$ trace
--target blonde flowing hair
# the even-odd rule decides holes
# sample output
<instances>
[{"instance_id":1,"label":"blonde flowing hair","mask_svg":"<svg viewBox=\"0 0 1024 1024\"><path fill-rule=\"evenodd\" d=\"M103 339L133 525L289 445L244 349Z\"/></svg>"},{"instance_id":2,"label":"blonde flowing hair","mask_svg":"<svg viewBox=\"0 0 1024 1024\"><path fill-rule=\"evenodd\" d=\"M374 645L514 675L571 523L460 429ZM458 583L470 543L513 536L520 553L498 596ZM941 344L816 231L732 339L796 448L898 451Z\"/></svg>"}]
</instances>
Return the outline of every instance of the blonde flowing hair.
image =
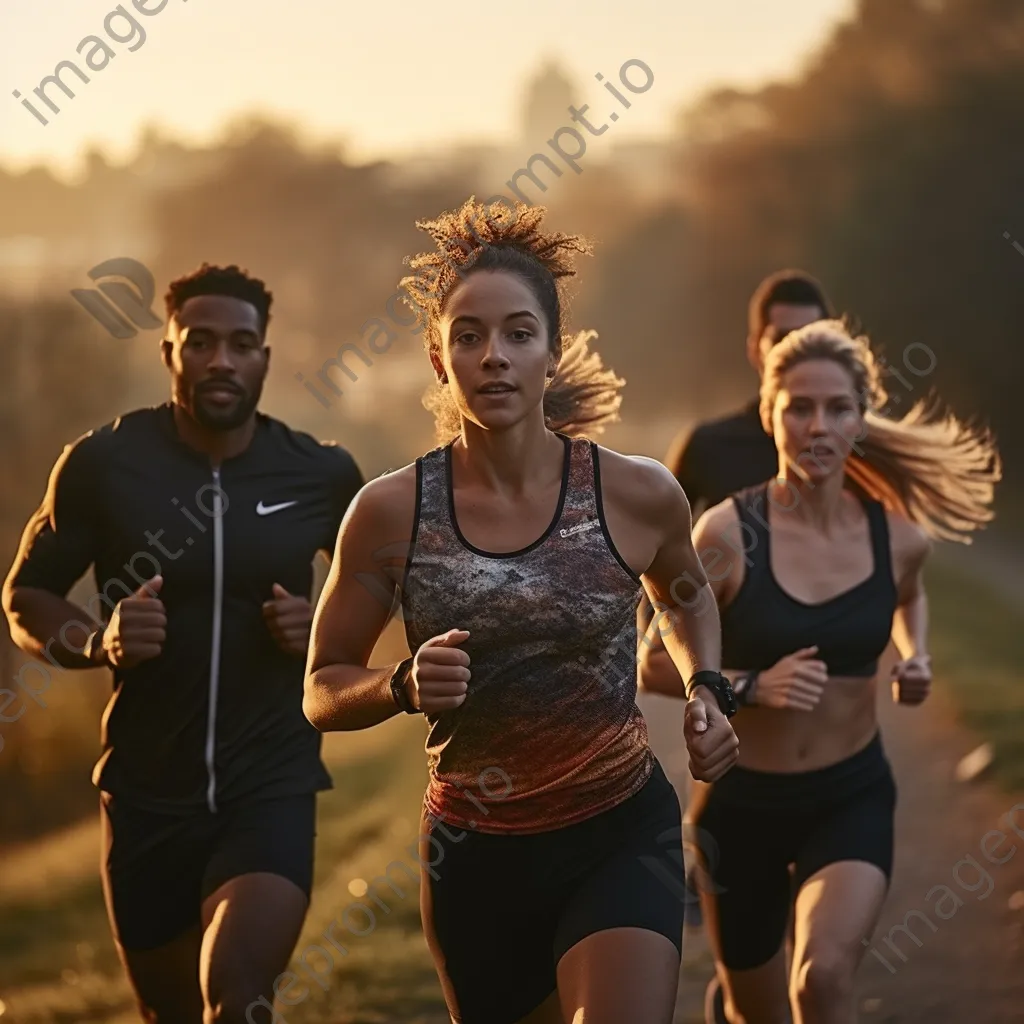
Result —
<instances>
[{"instance_id":1,"label":"blonde flowing hair","mask_svg":"<svg viewBox=\"0 0 1024 1024\"><path fill-rule=\"evenodd\" d=\"M970 533L993 520L994 485L1001 479L1002 467L994 437L989 429L964 423L934 400L921 399L898 421L882 413L889 399L881 378L881 369L866 337L852 334L841 320L822 320L790 333L767 353L760 395L760 416L765 430L771 434L773 410L786 372L809 359L828 359L842 366L850 374L864 420L864 435L848 442L852 448L845 464L848 478L874 499L912 520L933 538L971 543Z\"/></svg>"},{"instance_id":2,"label":"blonde flowing hair","mask_svg":"<svg viewBox=\"0 0 1024 1024\"><path fill-rule=\"evenodd\" d=\"M443 346L438 324L453 288L473 270L503 270L518 274L530 285L549 321L550 344L559 361L555 375L547 381L543 402L545 422L550 429L572 436L595 435L618 418L623 380L603 365L600 355L588 347L597 336L595 331L581 331L571 336L565 332L562 281L575 275L575 254L591 254L591 245L580 236L540 231L546 209L521 203L484 205L471 197L458 209L415 224L434 239L437 249L404 259L414 272L400 281L405 301L424 330L426 351L439 355ZM461 416L447 385L435 383L424 397L424 406L433 413L438 441L443 444L460 434Z\"/></svg>"}]
</instances>

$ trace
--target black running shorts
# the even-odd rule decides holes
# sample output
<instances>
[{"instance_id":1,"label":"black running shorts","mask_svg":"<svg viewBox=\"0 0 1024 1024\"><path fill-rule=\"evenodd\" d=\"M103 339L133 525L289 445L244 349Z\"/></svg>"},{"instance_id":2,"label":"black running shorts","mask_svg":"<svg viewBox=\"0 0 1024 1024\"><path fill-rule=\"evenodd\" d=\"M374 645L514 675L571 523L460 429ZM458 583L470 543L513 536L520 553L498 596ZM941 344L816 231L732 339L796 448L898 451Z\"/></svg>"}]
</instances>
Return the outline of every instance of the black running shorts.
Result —
<instances>
[{"instance_id":1,"label":"black running shorts","mask_svg":"<svg viewBox=\"0 0 1024 1024\"><path fill-rule=\"evenodd\" d=\"M814 874L833 862L856 860L877 866L889 880L893 865L896 786L878 734L864 749L837 765L802 773L770 773L735 767L713 786L708 799L696 818L706 870L699 882L715 898L719 941L725 967L740 970L764 965L782 948L795 892Z\"/></svg>"},{"instance_id":2,"label":"black running shorts","mask_svg":"<svg viewBox=\"0 0 1024 1024\"><path fill-rule=\"evenodd\" d=\"M185 815L154 812L123 803L108 793L101 794L101 818L104 853L102 871L107 908L116 939L130 952L157 949L201 923L201 903L227 881L245 874L265 871L288 878L309 896L312 883L315 833L315 793L263 800L249 800L238 806L222 806L215 815L206 810Z\"/></svg>"},{"instance_id":3,"label":"black running shorts","mask_svg":"<svg viewBox=\"0 0 1024 1024\"><path fill-rule=\"evenodd\" d=\"M450 827L425 818L421 827L421 861L424 865L421 906L425 934L438 970L450 1014L459 1024L514 1024L542 1002L556 989L556 965L564 953L590 934L618 927L640 927L666 936L681 953L686 894L682 853L681 815L677 795L657 761L652 776L638 793L608 811L562 829L527 835L487 834Z\"/></svg>"}]
</instances>

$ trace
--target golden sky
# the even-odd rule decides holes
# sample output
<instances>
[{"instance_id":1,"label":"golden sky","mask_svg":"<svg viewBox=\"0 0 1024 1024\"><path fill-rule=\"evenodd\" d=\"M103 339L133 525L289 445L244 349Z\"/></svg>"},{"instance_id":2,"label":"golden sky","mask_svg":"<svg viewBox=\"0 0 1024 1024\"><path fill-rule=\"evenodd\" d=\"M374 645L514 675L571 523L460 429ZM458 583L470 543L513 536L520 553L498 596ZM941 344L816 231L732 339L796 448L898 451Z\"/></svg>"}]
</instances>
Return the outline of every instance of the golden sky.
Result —
<instances>
[{"instance_id":1,"label":"golden sky","mask_svg":"<svg viewBox=\"0 0 1024 1024\"><path fill-rule=\"evenodd\" d=\"M747 86L794 72L837 20L853 11L854 0L629 0L431 0L360 3L345 0L87 0L1 0L0 21L0 163L16 169L41 159L69 170L90 142L104 145L118 158L130 153L141 125L151 121L189 139L209 139L228 118L256 110L289 116L308 128L311 137L343 139L354 160L401 154L462 141L509 139L516 127L522 85L549 55L556 58L580 83L582 96L602 116L616 106L594 75L616 82L623 61L639 59L651 67L655 83L624 112L615 137L648 136L665 131L680 105L708 86L728 82ZM71 100L52 87L47 91L61 110L53 114L32 92L61 60L74 60L90 79L86 85L72 72L63 78L77 95ZM96 43L79 44L90 34L104 38L114 55L101 70L91 71L84 61ZM145 40L124 16L107 17L120 6L143 27ZM21 103L29 98L49 122L45 127Z\"/></svg>"}]
</instances>

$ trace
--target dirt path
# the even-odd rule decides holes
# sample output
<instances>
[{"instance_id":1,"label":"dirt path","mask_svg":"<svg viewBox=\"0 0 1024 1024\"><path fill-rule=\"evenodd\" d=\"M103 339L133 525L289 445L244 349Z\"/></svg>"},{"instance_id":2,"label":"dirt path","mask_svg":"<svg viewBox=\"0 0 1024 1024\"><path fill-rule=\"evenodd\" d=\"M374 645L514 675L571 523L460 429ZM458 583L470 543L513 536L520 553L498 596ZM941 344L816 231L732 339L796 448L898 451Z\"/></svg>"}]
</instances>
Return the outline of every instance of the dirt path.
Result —
<instances>
[{"instance_id":1,"label":"dirt path","mask_svg":"<svg viewBox=\"0 0 1024 1024\"><path fill-rule=\"evenodd\" d=\"M957 762L977 743L956 724L950 702L939 693L917 710L894 707L887 699L880 702L883 738L899 784L895 876L876 934L859 973L858 989L862 1023L871 1024L1008 1024L1024 1020L1024 907L1010 909L1011 897L1024 902L1024 794L1013 797L984 782L963 784L953 778ZM662 698L641 697L655 748L682 795L685 791L686 767L680 760L681 713L677 704ZM703 1022L702 998L711 969L702 933L690 931L684 963L676 1024ZM1006 824L1006 816L1016 805L1017 834ZM1000 828L1005 838L989 833ZM914 935L902 932L907 923Z\"/></svg>"}]
</instances>

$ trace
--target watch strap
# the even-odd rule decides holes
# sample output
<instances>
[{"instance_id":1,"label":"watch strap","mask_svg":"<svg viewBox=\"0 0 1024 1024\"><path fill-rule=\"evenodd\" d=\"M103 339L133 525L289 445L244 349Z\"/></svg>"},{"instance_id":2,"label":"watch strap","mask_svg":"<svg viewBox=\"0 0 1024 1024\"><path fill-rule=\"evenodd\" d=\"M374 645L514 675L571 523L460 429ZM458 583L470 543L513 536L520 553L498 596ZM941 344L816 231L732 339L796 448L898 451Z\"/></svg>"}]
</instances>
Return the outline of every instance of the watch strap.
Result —
<instances>
[{"instance_id":1,"label":"watch strap","mask_svg":"<svg viewBox=\"0 0 1024 1024\"><path fill-rule=\"evenodd\" d=\"M415 660L411 657L401 662L392 675L390 682L391 695L394 702L399 709L408 714L419 714L422 712L414 706L408 696L405 686L406 682Z\"/></svg>"}]
</instances>

